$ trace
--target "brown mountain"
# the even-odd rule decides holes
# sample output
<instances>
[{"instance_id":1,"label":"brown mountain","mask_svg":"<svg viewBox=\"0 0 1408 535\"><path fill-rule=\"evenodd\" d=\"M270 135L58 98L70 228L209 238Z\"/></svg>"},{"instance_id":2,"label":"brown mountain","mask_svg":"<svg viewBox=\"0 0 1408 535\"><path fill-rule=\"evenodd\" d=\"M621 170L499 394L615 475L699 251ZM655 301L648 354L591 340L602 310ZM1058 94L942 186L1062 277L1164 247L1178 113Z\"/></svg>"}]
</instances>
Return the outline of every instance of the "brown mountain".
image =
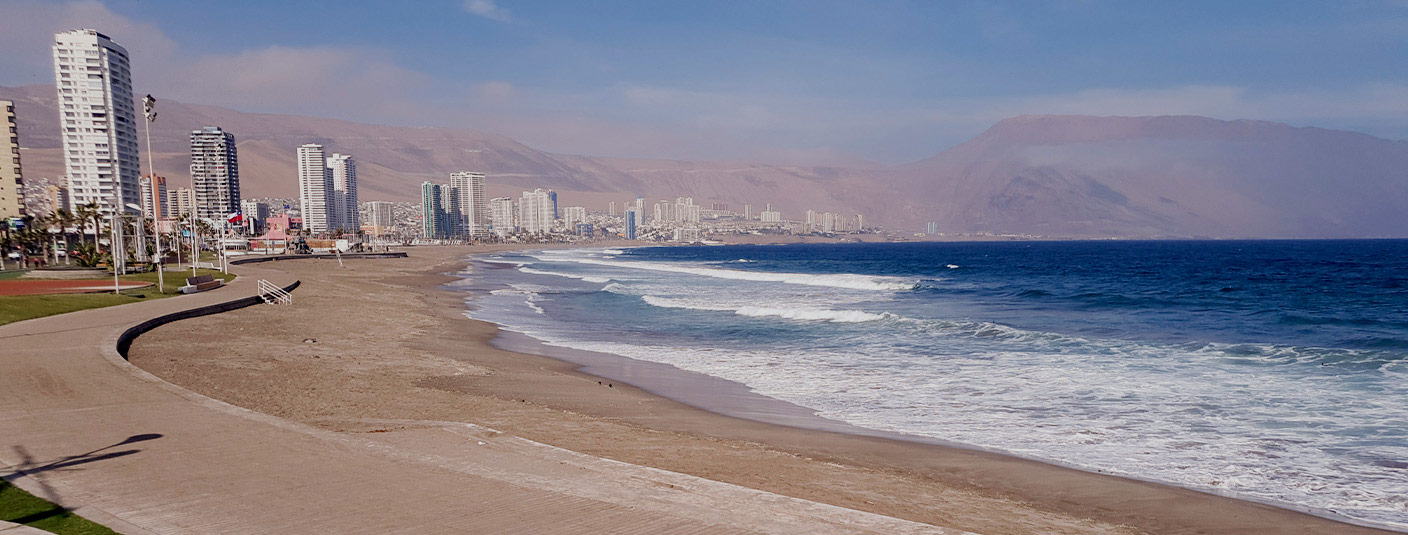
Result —
<instances>
[{"instance_id":1,"label":"brown mountain","mask_svg":"<svg viewBox=\"0 0 1408 535\"><path fill-rule=\"evenodd\" d=\"M189 184L189 134L204 125L218 125L236 136L240 161L243 196L296 196L295 147L307 143L322 143L328 150L353 154L358 162L360 197L365 200L417 200L423 180L446 182L451 171L476 170L487 172L491 195L516 195L525 188L542 187L557 189L566 203L604 209L609 201L645 196L650 200L694 195L698 202L725 202L740 208L745 203L775 203L795 214L810 208L836 210L848 208L843 191L816 187L838 176L839 170L744 163L617 159L551 154L532 149L504 136L464 129L402 127L364 124L332 119L251 113L166 100L158 102L158 118L151 131L158 173L176 184ZM13 88L0 86L0 99L15 100L26 175L37 177L60 177L64 172L59 154L58 117L53 86L38 85Z\"/></svg>"},{"instance_id":2,"label":"brown mountain","mask_svg":"<svg viewBox=\"0 0 1408 535\"><path fill-rule=\"evenodd\" d=\"M906 216L937 221L941 228L1074 236L1180 236L1335 237L1408 236L1408 144L1351 132L1296 127L1263 121L1224 121L1192 116L1136 117L1024 116L1004 120L972 140L928 159L895 169L893 187L904 195Z\"/></svg>"},{"instance_id":3,"label":"brown mountain","mask_svg":"<svg viewBox=\"0 0 1408 535\"><path fill-rule=\"evenodd\" d=\"M489 195L515 195L524 188L547 187L558 190L565 204L604 209L608 201L646 196L649 201L680 196L731 205L775 203L793 220L809 209L864 213L870 222L915 231L932 220L945 232L1017 233L1061 237L1132 236L1351 237L1408 236L1408 144L1355 133L1256 121L1225 121L1189 116L1152 117L1022 116L1002 121L974 139L925 160L901 166L860 168L779 166L757 163L649 160L549 154L502 136L464 129L385 126L309 117L247 113L218 107L163 101L152 134L158 172L178 184L188 182L186 149L190 130L216 124L237 135L244 196L295 196L295 147L312 141L357 156L363 200L416 200L422 180L445 181L454 170L480 170L489 174ZM16 100L26 176L57 177L62 174L53 86L0 87L0 99Z\"/></svg>"}]
</instances>

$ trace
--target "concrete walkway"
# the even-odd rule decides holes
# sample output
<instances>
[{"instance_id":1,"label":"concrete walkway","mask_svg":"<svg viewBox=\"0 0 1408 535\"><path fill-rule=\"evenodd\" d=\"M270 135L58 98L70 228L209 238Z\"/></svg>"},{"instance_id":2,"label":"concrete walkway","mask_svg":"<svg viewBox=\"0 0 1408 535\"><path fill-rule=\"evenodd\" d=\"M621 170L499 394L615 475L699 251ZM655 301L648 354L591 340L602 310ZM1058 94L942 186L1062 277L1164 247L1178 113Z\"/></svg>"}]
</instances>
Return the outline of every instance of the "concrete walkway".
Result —
<instances>
[{"instance_id":1,"label":"concrete walkway","mask_svg":"<svg viewBox=\"0 0 1408 535\"><path fill-rule=\"evenodd\" d=\"M366 422L398 429L389 433L337 434L249 411L178 388L126 363L115 351L118 336L128 327L165 314L253 295L257 278L285 286L293 281L273 264L238 266L239 279L223 288L204 293L38 319L0 327L0 477L125 533L957 533L929 526L571 452L467 424L438 422Z\"/></svg>"}]
</instances>

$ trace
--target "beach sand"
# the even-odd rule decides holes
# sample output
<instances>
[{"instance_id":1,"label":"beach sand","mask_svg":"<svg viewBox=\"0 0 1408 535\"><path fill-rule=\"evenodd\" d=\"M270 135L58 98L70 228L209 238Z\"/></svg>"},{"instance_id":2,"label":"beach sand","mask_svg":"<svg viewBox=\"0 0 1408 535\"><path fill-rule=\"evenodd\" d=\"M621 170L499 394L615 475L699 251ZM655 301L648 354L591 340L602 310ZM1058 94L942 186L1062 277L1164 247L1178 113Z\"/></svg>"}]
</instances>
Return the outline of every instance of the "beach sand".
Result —
<instances>
[{"instance_id":1,"label":"beach sand","mask_svg":"<svg viewBox=\"0 0 1408 535\"><path fill-rule=\"evenodd\" d=\"M465 294L438 288L459 278L444 274L461 270L465 254L489 248L410 248L410 258L348 260L341 269L336 260L301 260L260 265L293 273L302 280L293 306L261 306L169 324L139 338L130 351L131 362L169 381L234 405L331 430L369 435L388 430L371 420L427 420L467 422L579 452L886 515L990 535L1029 533L1344 533L1385 533L1269 506L1161 485L1079 471L987 452L905 441L768 424L711 413L640 390L624 383L579 372L576 365L545 357L501 350L490 344L499 333L495 326L463 317Z\"/></svg>"}]
</instances>

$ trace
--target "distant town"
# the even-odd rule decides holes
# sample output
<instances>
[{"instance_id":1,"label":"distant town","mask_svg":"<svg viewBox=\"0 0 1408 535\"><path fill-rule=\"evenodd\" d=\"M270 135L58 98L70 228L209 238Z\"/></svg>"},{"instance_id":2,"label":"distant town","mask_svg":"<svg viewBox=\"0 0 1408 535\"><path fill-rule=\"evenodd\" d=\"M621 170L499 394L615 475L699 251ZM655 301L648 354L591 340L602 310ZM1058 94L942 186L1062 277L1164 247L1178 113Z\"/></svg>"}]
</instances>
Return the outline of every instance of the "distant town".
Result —
<instances>
[{"instance_id":1,"label":"distant town","mask_svg":"<svg viewBox=\"0 0 1408 535\"><path fill-rule=\"evenodd\" d=\"M593 211L549 189L524 190L519 197L485 198L485 180L494 169L454 171L445 183L424 182L418 203L360 200L355 156L312 143L297 147L297 198L257 198L242 195L236 135L216 125L200 125L190 133L191 187L170 187L148 155L144 174L139 149L139 125L148 134L158 115L156 99L149 95L139 101L132 89L129 53L109 36L89 28L55 34L53 43L54 72L60 115L59 124L66 175L60 179L23 179L14 102L1 101L9 131L2 150L14 156L0 168L0 219L8 255L59 260L75 253L68 236L92 235L93 250L77 252L93 261L105 255L119 266L186 245L230 251L291 251L342 250L421 244L572 242L614 238L647 242L709 243L728 236L755 235L833 236L872 233L863 215L811 210L788 217L765 201L737 206L685 197L667 199L626 198Z\"/></svg>"}]
</instances>

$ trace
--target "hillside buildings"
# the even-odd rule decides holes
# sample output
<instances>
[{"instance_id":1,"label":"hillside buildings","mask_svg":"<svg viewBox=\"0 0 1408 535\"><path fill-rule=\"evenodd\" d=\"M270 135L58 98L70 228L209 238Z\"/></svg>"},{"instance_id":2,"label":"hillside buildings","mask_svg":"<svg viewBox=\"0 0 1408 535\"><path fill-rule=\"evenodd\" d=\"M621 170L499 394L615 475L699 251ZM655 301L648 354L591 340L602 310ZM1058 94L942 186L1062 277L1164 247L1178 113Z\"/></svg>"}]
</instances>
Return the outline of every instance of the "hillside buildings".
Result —
<instances>
[{"instance_id":1,"label":"hillside buildings","mask_svg":"<svg viewBox=\"0 0 1408 535\"><path fill-rule=\"evenodd\" d=\"M139 203L139 171L135 105L127 51L107 36L89 28L56 34L53 49L58 110L60 114L62 151L68 180L70 210L87 203L97 203L103 213L111 213L115 208L127 212L137 211L125 205Z\"/></svg>"},{"instance_id":2,"label":"hillside buildings","mask_svg":"<svg viewBox=\"0 0 1408 535\"><path fill-rule=\"evenodd\" d=\"M170 199L168 195L167 183L165 177L145 175L140 180L141 196L141 204L145 218L158 219L170 218Z\"/></svg>"},{"instance_id":3,"label":"hillside buildings","mask_svg":"<svg viewBox=\"0 0 1408 535\"><path fill-rule=\"evenodd\" d=\"M4 121L0 122L7 130L0 134L0 220L15 217L20 217L25 214L23 194L23 185L15 109L12 101L0 101L0 110L3 110Z\"/></svg>"},{"instance_id":4,"label":"hillside buildings","mask_svg":"<svg viewBox=\"0 0 1408 535\"><path fill-rule=\"evenodd\" d=\"M223 220L226 216L240 210L240 188L237 152L234 135L216 126L206 126L200 130L192 131L190 138L190 170L196 198L196 216L211 221Z\"/></svg>"},{"instance_id":5,"label":"hillside buildings","mask_svg":"<svg viewBox=\"0 0 1408 535\"><path fill-rule=\"evenodd\" d=\"M49 184L45 191L47 208L50 213L56 213L59 209L69 210L69 199L68 190L66 187L54 184Z\"/></svg>"}]
</instances>

